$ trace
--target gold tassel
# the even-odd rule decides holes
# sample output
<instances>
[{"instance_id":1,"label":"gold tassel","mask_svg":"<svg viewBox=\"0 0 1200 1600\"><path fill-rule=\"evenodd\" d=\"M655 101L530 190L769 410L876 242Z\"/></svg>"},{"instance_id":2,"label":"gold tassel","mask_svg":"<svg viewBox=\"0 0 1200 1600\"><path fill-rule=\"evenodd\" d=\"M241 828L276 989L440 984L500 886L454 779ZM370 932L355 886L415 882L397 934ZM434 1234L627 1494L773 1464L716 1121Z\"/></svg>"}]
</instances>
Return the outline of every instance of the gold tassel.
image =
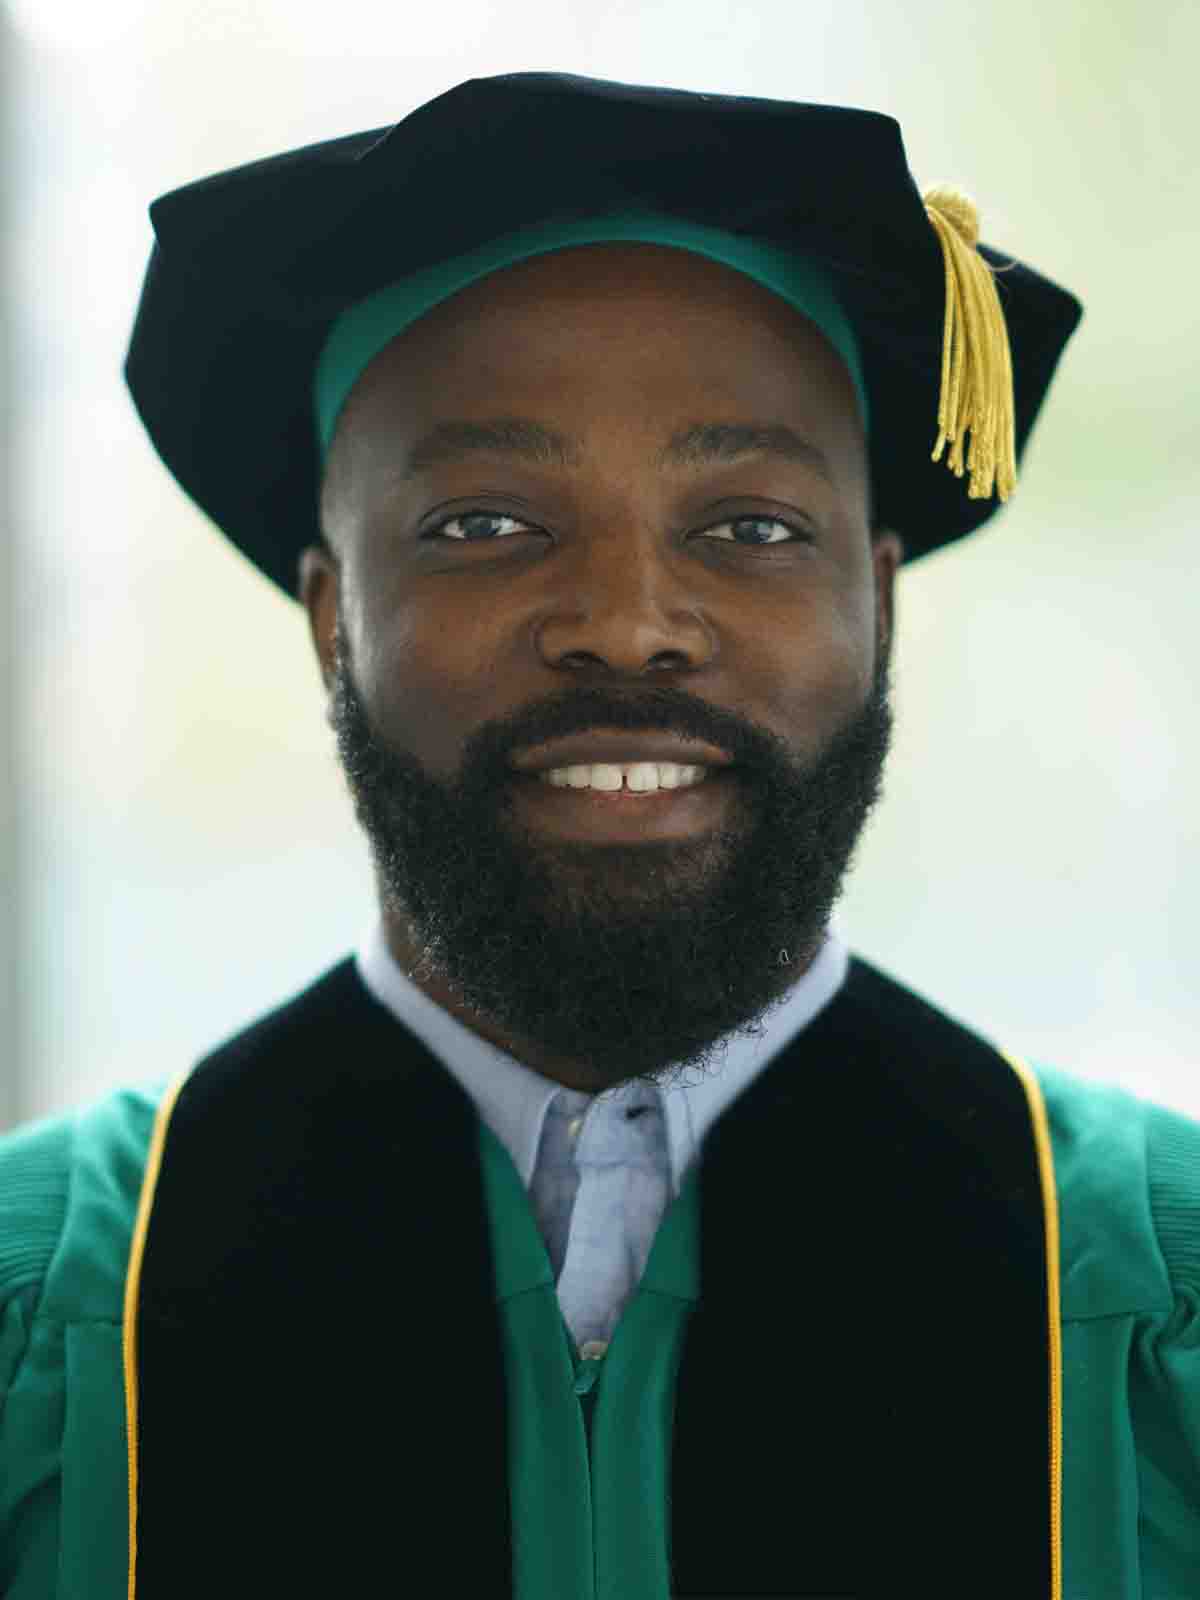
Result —
<instances>
[{"instance_id":1,"label":"gold tassel","mask_svg":"<svg viewBox=\"0 0 1200 1600\"><path fill-rule=\"evenodd\" d=\"M995 488L1001 501L1007 501L1016 485L1013 383L1010 349L1006 325L990 264L978 253L979 213L974 203L962 190L939 184L922 194L927 214L939 237L945 263L946 294L938 423L940 431L931 459L938 462L947 441L953 445L946 462L959 478L964 474L963 447L966 428L971 430L968 498L988 498Z\"/></svg>"}]
</instances>

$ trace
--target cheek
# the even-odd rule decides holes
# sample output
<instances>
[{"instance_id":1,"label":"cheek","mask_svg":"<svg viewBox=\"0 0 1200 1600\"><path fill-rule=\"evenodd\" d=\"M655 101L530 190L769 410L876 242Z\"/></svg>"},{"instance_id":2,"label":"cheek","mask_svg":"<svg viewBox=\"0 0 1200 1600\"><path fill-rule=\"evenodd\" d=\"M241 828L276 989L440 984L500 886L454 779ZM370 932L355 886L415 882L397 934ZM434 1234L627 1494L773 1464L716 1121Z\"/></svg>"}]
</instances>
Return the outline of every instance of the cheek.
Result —
<instances>
[{"instance_id":1,"label":"cheek","mask_svg":"<svg viewBox=\"0 0 1200 1600\"><path fill-rule=\"evenodd\" d=\"M500 715L498 699L502 675L496 668L496 638L469 621L431 614L429 607L398 607L377 623L370 655L370 678L364 683L388 736L412 751L426 768L444 779L455 775L461 766L464 743L482 724Z\"/></svg>"},{"instance_id":2,"label":"cheek","mask_svg":"<svg viewBox=\"0 0 1200 1600\"><path fill-rule=\"evenodd\" d=\"M867 583L855 589L838 611L840 630L846 652L852 657L864 692L872 680L877 648L877 617L876 598L873 584Z\"/></svg>"},{"instance_id":3,"label":"cheek","mask_svg":"<svg viewBox=\"0 0 1200 1600\"><path fill-rule=\"evenodd\" d=\"M757 680L763 702L777 705L785 725L791 725L801 737L815 729L826 733L861 706L872 684L875 660L872 598L856 592L835 598L826 593L808 603L798 602L775 612L758 635L763 644L744 659L747 672ZM755 683L749 683L749 692L755 693Z\"/></svg>"},{"instance_id":4,"label":"cheek","mask_svg":"<svg viewBox=\"0 0 1200 1600\"><path fill-rule=\"evenodd\" d=\"M876 600L874 570L869 562L863 561L825 596L825 611L820 636L831 679L845 684L851 697L861 700L870 687L874 672L876 652Z\"/></svg>"}]
</instances>

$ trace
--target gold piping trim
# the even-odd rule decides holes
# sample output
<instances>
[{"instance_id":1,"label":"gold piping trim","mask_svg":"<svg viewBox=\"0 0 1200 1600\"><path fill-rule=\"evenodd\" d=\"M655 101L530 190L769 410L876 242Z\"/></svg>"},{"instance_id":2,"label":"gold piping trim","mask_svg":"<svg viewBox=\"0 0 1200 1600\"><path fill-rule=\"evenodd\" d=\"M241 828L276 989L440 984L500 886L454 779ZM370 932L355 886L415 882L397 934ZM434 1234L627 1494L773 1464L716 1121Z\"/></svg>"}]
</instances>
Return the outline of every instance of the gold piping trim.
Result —
<instances>
[{"instance_id":1,"label":"gold piping trim","mask_svg":"<svg viewBox=\"0 0 1200 1600\"><path fill-rule=\"evenodd\" d=\"M128 1600L135 1600L137 1540L138 1436L137 1351L137 1312L143 1254L169 1121L179 1094L192 1072L190 1067L170 1085L157 1111L136 1216L126 1277L123 1317L123 1352L127 1429L129 1510Z\"/></svg>"},{"instance_id":2,"label":"gold piping trim","mask_svg":"<svg viewBox=\"0 0 1200 1600\"><path fill-rule=\"evenodd\" d=\"M1029 1065L1015 1055L999 1050L1022 1082L1033 1127L1043 1204L1047 1272L1050 1369L1050 1511L1052 1567L1050 1600L1062 1600L1062 1537L1061 1514L1062 1450L1062 1369L1060 1268L1057 1190L1049 1123L1041 1087ZM143 1255L168 1126L179 1094L193 1071L190 1067L169 1086L156 1114L137 1211L126 1278L123 1319L123 1348L128 1456L128 1512L129 1544L127 1600L136 1600L137 1510L138 1460L137 1326L136 1322Z\"/></svg>"},{"instance_id":3,"label":"gold piping trim","mask_svg":"<svg viewBox=\"0 0 1200 1600\"><path fill-rule=\"evenodd\" d=\"M1043 1201L1048 1288L1050 1370L1050 1437L1052 1600L1062 1600L1062 1534L1061 1519L1062 1449L1062 1361L1059 1236L1057 1190L1049 1123L1041 1087L1032 1069L1019 1058L1001 1049L1001 1054L1019 1076L1026 1094L1036 1144Z\"/></svg>"}]
</instances>

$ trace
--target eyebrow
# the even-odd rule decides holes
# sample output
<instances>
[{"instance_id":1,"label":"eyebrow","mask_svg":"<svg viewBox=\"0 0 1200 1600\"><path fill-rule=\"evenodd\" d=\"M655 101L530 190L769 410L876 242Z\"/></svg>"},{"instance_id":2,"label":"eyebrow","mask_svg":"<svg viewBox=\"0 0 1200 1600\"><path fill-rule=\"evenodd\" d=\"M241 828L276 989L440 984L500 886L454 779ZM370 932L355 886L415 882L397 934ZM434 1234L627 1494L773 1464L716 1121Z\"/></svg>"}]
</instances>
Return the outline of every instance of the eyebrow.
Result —
<instances>
[{"instance_id":1,"label":"eyebrow","mask_svg":"<svg viewBox=\"0 0 1200 1600\"><path fill-rule=\"evenodd\" d=\"M439 464L461 460L475 452L514 456L543 465L578 468L582 463L582 442L531 418L501 418L480 421L450 420L440 422L413 445L398 476L408 480ZM833 472L827 456L813 442L783 423L752 423L704 422L691 425L672 436L655 461L656 467L694 467L736 460L751 454L770 455L809 466L835 488Z\"/></svg>"}]
</instances>

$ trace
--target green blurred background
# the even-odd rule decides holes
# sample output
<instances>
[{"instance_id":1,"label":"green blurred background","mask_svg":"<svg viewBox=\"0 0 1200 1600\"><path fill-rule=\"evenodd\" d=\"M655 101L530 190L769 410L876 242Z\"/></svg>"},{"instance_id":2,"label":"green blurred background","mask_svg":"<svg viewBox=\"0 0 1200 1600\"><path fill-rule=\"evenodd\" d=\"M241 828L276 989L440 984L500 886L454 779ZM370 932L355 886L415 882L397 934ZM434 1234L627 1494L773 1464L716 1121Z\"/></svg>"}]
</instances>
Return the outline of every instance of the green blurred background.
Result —
<instances>
[{"instance_id":1,"label":"green blurred background","mask_svg":"<svg viewBox=\"0 0 1200 1600\"><path fill-rule=\"evenodd\" d=\"M1194 5L857 3L542 0L513 8L451 0L421 15L360 0L217 4L186 0L0 0L0 327L3 380L0 709L0 1128L89 1100L120 1084L172 1076L355 948L375 909L369 859L339 770L307 624L187 500L151 450L120 371L152 236L146 207L163 190L280 150L388 123L468 76L534 69L868 107L898 117L917 183L955 182L980 206L983 237L1077 292L1086 307L1025 459L1016 496L983 532L900 576L894 668L898 728L886 785L835 920L850 946L1010 1050L1200 1115L1195 958L1200 932L1197 721L1200 615L1193 542L1200 485L1198 6Z\"/></svg>"}]
</instances>

